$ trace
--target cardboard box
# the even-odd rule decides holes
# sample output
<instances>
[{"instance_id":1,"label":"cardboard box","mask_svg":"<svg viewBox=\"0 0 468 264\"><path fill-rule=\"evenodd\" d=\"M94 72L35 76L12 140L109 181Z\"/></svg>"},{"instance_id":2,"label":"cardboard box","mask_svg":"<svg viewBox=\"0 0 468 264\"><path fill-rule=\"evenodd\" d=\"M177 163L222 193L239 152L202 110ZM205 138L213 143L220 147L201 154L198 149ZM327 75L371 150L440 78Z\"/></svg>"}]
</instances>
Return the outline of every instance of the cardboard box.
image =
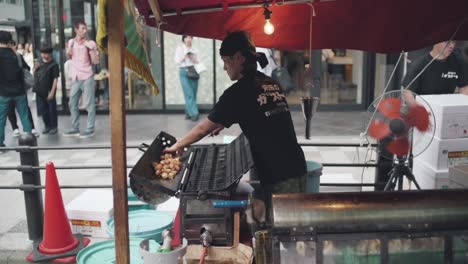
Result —
<instances>
[{"instance_id":1,"label":"cardboard box","mask_svg":"<svg viewBox=\"0 0 468 264\"><path fill-rule=\"evenodd\" d=\"M442 139L468 138L468 115L466 114L468 111L468 96L461 94L444 94L442 95L423 95L417 98L420 100L423 99L429 104L433 111L436 124L435 131L435 136Z\"/></svg>"},{"instance_id":2,"label":"cardboard box","mask_svg":"<svg viewBox=\"0 0 468 264\"><path fill-rule=\"evenodd\" d=\"M463 165L459 166L455 166L450 168L449 170L449 174L450 184L454 186L453 188L468 188L468 165Z\"/></svg>"},{"instance_id":3,"label":"cardboard box","mask_svg":"<svg viewBox=\"0 0 468 264\"><path fill-rule=\"evenodd\" d=\"M209 247L204 263L208 264L212 263L221 264L249 264L253 263L253 250L252 248L239 243L237 247ZM187 252L185 256L186 262L188 264L196 264L200 263L200 257L203 251L203 245L189 245L187 248Z\"/></svg>"},{"instance_id":4,"label":"cardboard box","mask_svg":"<svg viewBox=\"0 0 468 264\"><path fill-rule=\"evenodd\" d=\"M426 135L421 138L420 137L421 143L414 142L419 145L416 145L414 147L413 153L418 159L423 161L431 166L435 170L448 170L448 168L453 166L467 164L468 166L468 138L448 139L441 139L437 137L434 137L427 148L422 152L418 149L426 144L426 140L430 140L430 136Z\"/></svg>"},{"instance_id":5,"label":"cardboard box","mask_svg":"<svg viewBox=\"0 0 468 264\"><path fill-rule=\"evenodd\" d=\"M107 222L111 217L113 213L113 195L112 190L86 190L69 203L66 205L66 209L73 233L80 233L87 236L102 238L109 238L107 231Z\"/></svg>"}]
</instances>

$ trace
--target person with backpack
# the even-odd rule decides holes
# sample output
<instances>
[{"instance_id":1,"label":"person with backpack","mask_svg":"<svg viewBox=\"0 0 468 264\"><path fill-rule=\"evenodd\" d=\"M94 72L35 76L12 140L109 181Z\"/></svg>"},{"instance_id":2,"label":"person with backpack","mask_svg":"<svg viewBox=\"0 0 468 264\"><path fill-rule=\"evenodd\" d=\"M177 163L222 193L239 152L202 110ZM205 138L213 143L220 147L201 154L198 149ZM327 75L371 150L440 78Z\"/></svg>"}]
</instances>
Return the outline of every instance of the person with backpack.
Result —
<instances>
[{"instance_id":1,"label":"person with backpack","mask_svg":"<svg viewBox=\"0 0 468 264\"><path fill-rule=\"evenodd\" d=\"M32 129L31 123L28 118L28 103L23 82L23 69L30 70L26 63L22 60L22 67L21 69L18 63L18 58L14 51L8 45L12 38L11 33L4 31L0 31L0 147L4 147L5 131L5 126L8 112L12 101L15 105L22 123L24 132L30 133Z\"/></svg>"},{"instance_id":2,"label":"person with backpack","mask_svg":"<svg viewBox=\"0 0 468 264\"><path fill-rule=\"evenodd\" d=\"M94 136L95 117L96 113L95 90L95 84L93 66L95 64L99 64L99 54L97 50L97 46L95 42L87 39L87 26L85 22L81 21L77 21L74 25L74 29L76 34L75 38L69 40L68 45L67 54L71 61L71 74L72 83L69 103L69 107L71 115L71 129L65 132L63 136L78 136L81 138L86 138ZM88 113L86 129L80 135L79 120L79 103L81 95L83 95L83 101Z\"/></svg>"},{"instance_id":3,"label":"person with backpack","mask_svg":"<svg viewBox=\"0 0 468 264\"><path fill-rule=\"evenodd\" d=\"M58 64L53 60L52 56L53 48L43 48L41 51L41 56L43 63L35 70L34 75L35 82L33 90L36 94L37 110L38 114L42 115L45 127L42 133L45 134L57 134L57 108L55 95L57 87L58 79L60 73Z\"/></svg>"},{"instance_id":4,"label":"person with backpack","mask_svg":"<svg viewBox=\"0 0 468 264\"><path fill-rule=\"evenodd\" d=\"M8 119L10 122L13 131L13 135L14 137L18 137L20 136L20 132L19 127L17 122L17 118L15 108L15 104L13 100L10 104L10 108L8 114ZM26 63L30 69L31 67L27 62L25 57L21 54L18 52L16 43L13 39L9 43L9 47L17 54L18 64L20 68L24 68L22 66L23 62L26 62ZM31 111L29 105L28 106L28 116L29 120L31 123L32 127L32 131L31 132L37 137L35 138L39 137L39 133L36 131L34 122ZM28 87L24 87L26 92L31 86L29 85L26 86ZM31 69L29 73L32 73ZM30 75L30 78L32 78L32 75Z\"/></svg>"}]
</instances>

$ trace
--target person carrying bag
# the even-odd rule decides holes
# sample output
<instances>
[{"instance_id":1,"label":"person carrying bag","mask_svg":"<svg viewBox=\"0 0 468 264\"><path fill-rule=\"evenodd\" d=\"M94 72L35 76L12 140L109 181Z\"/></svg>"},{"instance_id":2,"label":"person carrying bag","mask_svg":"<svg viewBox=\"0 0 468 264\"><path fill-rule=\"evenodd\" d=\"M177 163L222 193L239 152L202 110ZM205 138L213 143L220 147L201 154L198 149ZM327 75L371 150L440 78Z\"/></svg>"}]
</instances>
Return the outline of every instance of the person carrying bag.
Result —
<instances>
[{"instance_id":1,"label":"person carrying bag","mask_svg":"<svg viewBox=\"0 0 468 264\"><path fill-rule=\"evenodd\" d=\"M18 65L22 71L23 85L24 90L26 91L33 87L34 83L34 78L30 71L26 68L23 67L23 63L24 61L21 55L20 54L16 54L18 62Z\"/></svg>"},{"instance_id":2,"label":"person carrying bag","mask_svg":"<svg viewBox=\"0 0 468 264\"><path fill-rule=\"evenodd\" d=\"M179 67L179 75L185 101L185 108L186 118L196 122L199 118L199 113L197 103L197 99L198 81L200 77L200 72L202 72L202 68L196 66L200 64L198 56L198 50L192 47L192 36L182 36L182 41L184 44L177 47L175 54L175 61Z\"/></svg>"}]
</instances>

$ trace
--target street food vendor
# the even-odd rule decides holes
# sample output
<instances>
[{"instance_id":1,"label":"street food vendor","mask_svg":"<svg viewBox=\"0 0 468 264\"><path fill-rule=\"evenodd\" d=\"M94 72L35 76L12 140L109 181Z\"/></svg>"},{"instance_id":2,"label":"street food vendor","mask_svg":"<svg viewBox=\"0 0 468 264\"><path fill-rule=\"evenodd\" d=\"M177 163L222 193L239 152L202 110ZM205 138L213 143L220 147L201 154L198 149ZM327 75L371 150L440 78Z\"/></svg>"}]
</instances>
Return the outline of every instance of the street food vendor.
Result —
<instances>
[{"instance_id":1,"label":"street food vendor","mask_svg":"<svg viewBox=\"0 0 468 264\"><path fill-rule=\"evenodd\" d=\"M221 44L220 55L224 63L224 69L232 80L236 82L224 92L207 117L196 125L193 129L180 139L171 147L164 152L182 152L183 148L202 139L209 134L216 135L224 128L228 128L233 124L237 123L249 141L256 171L260 180L264 200L267 206L267 213L271 205L271 193L290 193L305 192L306 180L306 164L304 154L298 143L291 116L285 96L279 84L272 79L257 70L257 62L264 67L268 63L264 53L256 53L255 46L248 33L243 31L236 31L228 34Z\"/></svg>"}]
</instances>

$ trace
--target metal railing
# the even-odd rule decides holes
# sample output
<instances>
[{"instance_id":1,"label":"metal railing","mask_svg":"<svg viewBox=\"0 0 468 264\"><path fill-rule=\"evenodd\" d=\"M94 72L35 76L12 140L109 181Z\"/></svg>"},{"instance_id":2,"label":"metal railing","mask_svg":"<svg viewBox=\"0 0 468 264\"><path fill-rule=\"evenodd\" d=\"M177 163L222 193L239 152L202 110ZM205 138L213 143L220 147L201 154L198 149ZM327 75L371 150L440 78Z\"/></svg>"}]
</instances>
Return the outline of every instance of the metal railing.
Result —
<instances>
[{"instance_id":1,"label":"metal railing","mask_svg":"<svg viewBox=\"0 0 468 264\"><path fill-rule=\"evenodd\" d=\"M69 150L102 150L111 149L110 145L65 146L49 146L41 147L37 146L36 138L31 134L24 134L19 137L19 146L13 147L0 147L0 151L15 151L19 153L20 157L20 165L16 166L0 166L0 171L7 171L16 170L22 173L23 183L18 185L0 185L0 190L19 190L24 192L27 223L29 239L35 241L42 238L43 232L43 203L41 190L46 188L41 183L40 171L47 168L39 165L39 151L43 151L48 150L52 151ZM77 165L55 166L56 170L83 170L106 169L112 169L112 165L104 164L106 165ZM302 143L301 146L305 147L309 146L318 147L368 147L368 144L359 144L347 143L343 144L337 143ZM379 163L322 163L322 167L378 167ZM112 188L112 185L61 185L60 189L91 189ZM371 183L321 183L320 186L328 186L345 187L358 186L375 187L379 184ZM127 149L141 149L146 146L141 145L128 145ZM129 163L126 168L132 168L135 166ZM375 143L369 147L377 147Z\"/></svg>"}]
</instances>

